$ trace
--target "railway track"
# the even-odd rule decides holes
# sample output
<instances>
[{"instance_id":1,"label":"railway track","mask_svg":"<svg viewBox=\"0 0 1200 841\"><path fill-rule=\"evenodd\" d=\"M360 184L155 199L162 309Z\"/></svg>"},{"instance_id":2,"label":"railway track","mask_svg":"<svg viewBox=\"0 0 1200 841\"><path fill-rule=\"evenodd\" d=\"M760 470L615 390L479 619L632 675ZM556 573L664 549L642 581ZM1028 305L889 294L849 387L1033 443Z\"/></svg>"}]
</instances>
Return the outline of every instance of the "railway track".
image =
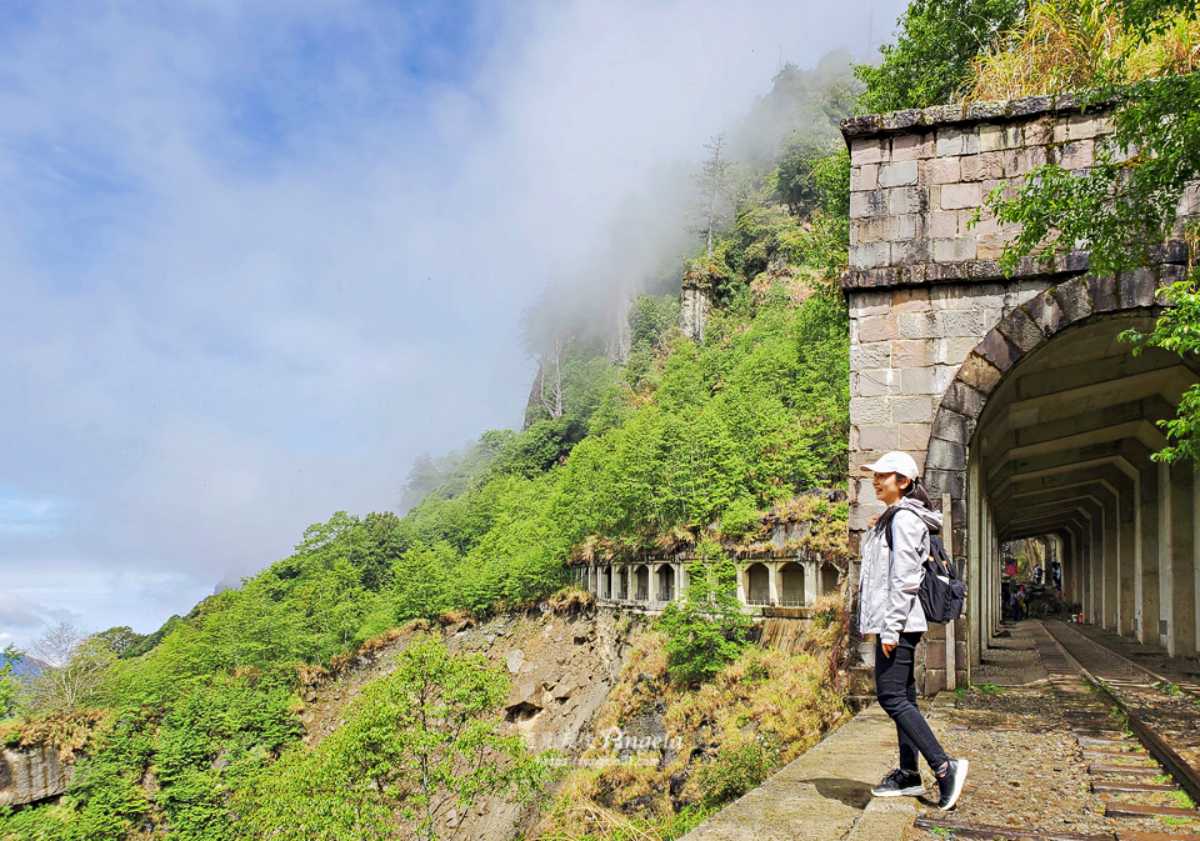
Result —
<instances>
[{"instance_id":1,"label":"railway track","mask_svg":"<svg viewBox=\"0 0 1200 841\"><path fill-rule=\"evenodd\" d=\"M1018 828L930 816L918 817L915 826L945 838L984 839L1011 841L1200 841L1200 713L1200 696L1189 687L1182 688L1059 621L1046 621L1035 628L1034 644L1048 676L1048 697L1082 753L1092 791L1099 799L1111 831L1086 833Z\"/></svg>"}]
</instances>

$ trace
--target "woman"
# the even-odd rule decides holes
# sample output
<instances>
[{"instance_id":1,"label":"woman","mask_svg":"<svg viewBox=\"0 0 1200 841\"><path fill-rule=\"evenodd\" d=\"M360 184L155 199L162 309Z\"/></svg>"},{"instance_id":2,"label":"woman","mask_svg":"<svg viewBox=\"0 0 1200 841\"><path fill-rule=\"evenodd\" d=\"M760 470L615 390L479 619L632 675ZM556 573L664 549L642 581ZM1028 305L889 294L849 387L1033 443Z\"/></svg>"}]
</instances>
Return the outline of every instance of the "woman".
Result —
<instances>
[{"instance_id":1,"label":"woman","mask_svg":"<svg viewBox=\"0 0 1200 841\"><path fill-rule=\"evenodd\" d=\"M928 497L919 479L916 462L907 453L892 451L862 469L871 471L876 497L888 507L862 538L862 557L859 592L861 634L876 634L874 670L877 700L895 722L898 736L900 764L871 792L877 796L919 795L925 792L918 768L918 752L925 757L937 780L940 793L938 806L945 811L953 807L960 795L969 768L967 759L951 759L943 750L915 703L914 657L916 645L928 625L917 594L924 574L923 562L929 555L930 531L940 531L942 514L931 510Z\"/></svg>"}]
</instances>

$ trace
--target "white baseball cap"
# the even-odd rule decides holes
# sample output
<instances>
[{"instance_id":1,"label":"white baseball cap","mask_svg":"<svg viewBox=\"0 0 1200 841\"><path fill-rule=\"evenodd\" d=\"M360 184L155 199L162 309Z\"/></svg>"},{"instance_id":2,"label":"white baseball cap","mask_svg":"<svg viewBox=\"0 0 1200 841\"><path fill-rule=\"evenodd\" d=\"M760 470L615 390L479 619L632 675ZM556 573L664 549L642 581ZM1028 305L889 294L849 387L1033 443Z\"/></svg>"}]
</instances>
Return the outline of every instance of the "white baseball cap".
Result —
<instances>
[{"instance_id":1,"label":"white baseball cap","mask_svg":"<svg viewBox=\"0 0 1200 841\"><path fill-rule=\"evenodd\" d=\"M915 460L907 453L900 451L889 451L883 455L874 463L863 465L861 469L879 473L895 473L905 476L911 480L917 478L919 471Z\"/></svg>"}]
</instances>

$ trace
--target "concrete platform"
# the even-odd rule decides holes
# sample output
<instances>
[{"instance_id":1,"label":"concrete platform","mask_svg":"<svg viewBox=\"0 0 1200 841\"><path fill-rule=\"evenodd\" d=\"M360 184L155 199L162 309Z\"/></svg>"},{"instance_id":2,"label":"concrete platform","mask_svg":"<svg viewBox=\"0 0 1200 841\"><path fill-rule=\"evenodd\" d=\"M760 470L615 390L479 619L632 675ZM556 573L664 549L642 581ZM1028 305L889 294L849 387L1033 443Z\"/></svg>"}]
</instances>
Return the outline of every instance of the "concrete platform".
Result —
<instances>
[{"instance_id":1,"label":"concrete platform","mask_svg":"<svg viewBox=\"0 0 1200 841\"><path fill-rule=\"evenodd\" d=\"M783 767L759 787L747 793L682 838L686 841L899 841L915 819L916 811L914 798L872 798L869 791L897 762L896 732L894 724L877 705L872 704L808 752Z\"/></svg>"}]
</instances>

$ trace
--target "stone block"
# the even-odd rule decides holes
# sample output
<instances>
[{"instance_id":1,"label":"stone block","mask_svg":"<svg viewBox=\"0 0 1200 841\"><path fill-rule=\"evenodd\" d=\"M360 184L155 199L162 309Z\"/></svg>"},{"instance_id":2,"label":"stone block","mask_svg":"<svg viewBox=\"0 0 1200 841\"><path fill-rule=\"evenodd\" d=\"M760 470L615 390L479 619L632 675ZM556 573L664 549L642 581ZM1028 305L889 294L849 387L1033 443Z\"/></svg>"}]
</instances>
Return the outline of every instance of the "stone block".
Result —
<instances>
[{"instance_id":1,"label":"stone block","mask_svg":"<svg viewBox=\"0 0 1200 841\"><path fill-rule=\"evenodd\" d=\"M875 190L878 186L879 164L865 164L863 165L854 167L851 172L850 187L851 191Z\"/></svg>"},{"instance_id":2,"label":"stone block","mask_svg":"<svg viewBox=\"0 0 1200 841\"><path fill-rule=\"evenodd\" d=\"M850 245L864 244L888 240L888 227L892 217L885 216L853 219L850 220Z\"/></svg>"},{"instance_id":3,"label":"stone block","mask_svg":"<svg viewBox=\"0 0 1200 841\"><path fill-rule=\"evenodd\" d=\"M927 166L927 182L932 185L939 185L960 182L961 177L960 157L951 157L947 158L936 158L930 161Z\"/></svg>"},{"instance_id":4,"label":"stone block","mask_svg":"<svg viewBox=\"0 0 1200 841\"><path fill-rule=\"evenodd\" d=\"M881 165L878 174L878 182L880 187L888 188L913 185L917 184L917 160L899 161L895 161Z\"/></svg>"},{"instance_id":5,"label":"stone block","mask_svg":"<svg viewBox=\"0 0 1200 841\"><path fill-rule=\"evenodd\" d=\"M971 282L967 284L949 284L932 287L930 294L931 302L936 309L998 308L1003 302L1003 288L1000 284Z\"/></svg>"},{"instance_id":6,"label":"stone block","mask_svg":"<svg viewBox=\"0 0 1200 841\"><path fill-rule=\"evenodd\" d=\"M968 182L981 181L985 179L996 179L1002 177L1004 173L1003 158L1005 153L995 151L966 156L959 159L962 182Z\"/></svg>"},{"instance_id":7,"label":"stone block","mask_svg":"<svg viewBox=\"0 0 1200 841\"><path fill-rule=\"evenodd\" d=\"M1033 296L1024 306L1034 322L1046 336L1051 336L1058 332L1069 321L1051 290L1047 290Z\"/></svg>"},{"instance_id":8,"label":"stone block","mask_svg":"<svg viewBox=\"0 0 1200 841\"><path fill-rule=\"evenodd\" d=\"M866 290L856 291L849 299L848 306L851 319L859 318L870 315L877 315L886 314L891 311L892 294L890 290Z\"/></svg>"},{"instance_id":9,"label":"stone block","mask_svg":"<svg viewBox=\"0 0 1200 841\"><path fill-rule=\"evenodd\" d=\"M933 251L933 258L935 262L962 262L976 259L977 247L975 239L970 236L963 236L952 239L932 239Z\"/></svg>"},{"instance_id":10,"label":"stone block","mask_svg":"<svg viewBox=\"0 0 1200 841\"><path fill-rule=\"evenodd\" d=\"M849 250L849 263L852 268L862 269L873 268L888 265L890 261L890 246L888 242L875 242L859 243L851 246Z\"/></svg>"},{"instance_id":11,"label":"stone block","mask_svg":"<svg viewBox=\"0 0 1200 841\"><path fill-rule=\"evenodd\" d=\"M892 418L895 423L931 423L933 415L933 405L931 396L908 396L892 397Z\"/></svg>"},{"instance_id":12,"label":"stone block","mask_svg":"<svg viewBox=\"0 0 1200 841\"><path fill-rule=\"evenodd\" d=\"M982 201L981 186L977 183L946 184L941 188L940 209L946 210L978 207Z\"/></svg>"},{"instance_id":13,"label":"stone block","mask_svg":"<svg viewBox=\"0 0 1200 841\"><path fill-rule=\"evenodd\" d=\"M981 338L977 335L968 335L966 336L953 336L941 338L935 341L934 356L934 362L939 365L958 366L974 348ZM982 324L988 323L981 319Z\"/></svg>"},{"instance_id":14,"label":"stone block","mask_svg":"<svg viewBox=\"0 0 1200 841\"><path fill-rule=\"evenodd\" d=\"M1119 309L1120 305L1117 294L1116 285L1111 277L1099 277L1091 274L1088 278L1088 288L1094 312L1107 312Z\"/></svg>"},{"instance_id":15,"label":"stone block","mask_svg":"<svg viewBox=\"0 0 1200 841\"><path fill-rule=\"evenodd\" d=\"M966 357L959 370L957 375L960 380L975 389L985 394L990 393L999 382L1002 376L1002 372L988 361L984 356L978 353L971 353Z\"/></svg>"},{"instance_id":16,"label":"stone block","mask_svg":"<svg viewBox=\"0 0 1200 841\"><path fill-rule=\"evenodd\" d=\"M984 124L979 127L980 149L983 152L987 152L999 150L1006 148L1005 132L1005 127L1000 125Z\"/></svg>"},{"instance_id":17,"label":"stone block","mask_svg":"<svg viewBox=\"0 0 1200 841\"><path fill-rule=\"evenodd\" d=\"M950 127L937 129L936 151L937 157L971 154L980 152L980 136L975 128L962 129Z\"/></svg>"},{"instance_id":18,"label":"stone block","mask_svg":"<svg viewBox=\"0 0 1200 841\"><path fill-rule=\"evenodd\" d=\"M1073 323L1088 317L1092 314L1093 310L1087 279L1081 277L1072 279L1056 286L1053 293L1067 321Z\"/></svg>"},{"instance_id":19,"label":"stone block","mask_svg":"<svg viewBox=\"0 0 1200 841\"><path fill-rule=\"evenodd\" d=\"M1066 142L1059 148L1059 164L1064 168L1070 170L1082 169L1093 166L1094 160L1094 140L1090 139Z\"/></svg>"},{"instance_id":20,"label":"stone block","mask_svg":"<svg viewBox=\"0 0 1200 841\"><path fill-rule=\"evenodd\" d=\"M861 344L884 341L889 341L898 337L897 322L897 316L893 314L866 316L854 322L852 329L852 336Z\"/></svg>"},{"instance_id":21,"label":"stone block","mask_svg":"<svg viewBox=\"0 0 1200 841\"><path fill-rule=\"evenodd\" d=\"M888 158L884 148L887 141L876 138L860 138L850 141L851 161L853 165L879 164Z\"/></svg>"},{"instance_id":22,"label":"stone block","mask_svg":"<svg viewBox=\"0 0 1200 841\"><path fill-rule=\"evenodd\" d=\"M1020 349L1023 353L1027 353L1040 345L1044 340L1044 335L1040 329L1023 309L1018 307L1009 312L999 323L996 328L1006 336L1011 343Z\"/></svg>"},{"instance_id":23,"label":"stone block","mask_svg":"<svg viewBox=\"0 0 1200 841\"><path fill-rule=\"evenodd\" d=\"M904 186L885 190L887 212L893 215L916 213L922 213L925 209L926 198L924 189L916 186Z\"/></svg>"},{"instance_id":24,"label":"stone block","mask_svg":"<svg viewBox=\"0 0 1200 841\"><path fill-rule=\"evenodd\" d=\"M1097 134L1104 133L1102 129L1103 123L1100 118L1090 115L1075 115L1067 118L1067 140L1093 139Z\"/></svg>"},{"instance_id":25,"label":"stone block","mask_svg":"<svg viewBox=\"0 0 1200 841\"><path fill-rule=\"evenodd\" d=\"M899 439L898 428L894 425L883 425L879 426L858 426L858 449L884 452L899 448Z\"/></svg>"},{"instance_id":26,"label":"stone block","mask_svg":"<svg viewBox=\"0 0 1200 841\"><path fill-rule=\"evenodd\" d=\"M1018 149L1008 150L1002 153L1001 162L1001 175L992 177L997 178L1002 176L1009 179L1018 178L1028 172L1033 167L1034 153L1039 157L1039 163L1046 163L1047 155L1044 147L1035 147L1031 149ZM1013 185L1014 192L1019 185Z\"/></svg>"},{"instance_id":27,"label":"stone block","mask_svg":"<svg viewBox=\"0 0 1200 841\"><path fill-rule=\"evenodd\" d=\"M934 314L935 335L939 337L972 337L978 339L985 331L983 310L977 309L969 310L938 310Z\"/></svg>"},{"instance_id":28,"label":"stone block","mask_svg":"<svg viewBox=\"0 0 1200 841\"><path fill-rule=\"evenodd\" d=\"M851 369L855 371L872 368L887 368L891 366L893 351L893 343L886 341L878 341L865 344L858 344L851 347L850 352L850 361Z\"/></svg>"},{"instance_id":29,"label":"stone block","mask_svg":"<svg viewBox=\"0 0 1200 841\"><path fill-rule=\"evenodd\" d=\"M901 312L896 315L897 323L897 337L904 339L928 339L939 335L938 327L935 321L935 314L932 310L922 312Z\"/></svg>"},{"instance_id":30,"label":"stone block","mask_svg":"<svg viewBox=\"0 0 1200 841\"><path fill-rule=\"evenodd\" d=\"M923 237L914 237L891 242L891 250L890 265L903 266L924 263L928 261L928 240Z\"/></svg>"},{"instance_id":31,"label":"stone block","mask_svg":"<svg viewBox=\"0 0 1200 841\"><path fill-rule=\"evenodd\" d=\"M1133 296L1134 306L1148 307L1155 305L1155 294L1157 287L1157 278L1154 272L1148 268L1134 270L1132 281L1134 291Z\"/></svg>"},{"instance_id":32,"label":"stone block","mask_svg":"<svg viewBox=\"0 0 1200 841\"><path fill-rule=\"evenodd\" d=\"M945 392L941 401L941 411L950 410L971 419L977 418L982 410L985 400L984 396L961 381L956 379Z\"/></svg>"},{"instance_id":33,"label":"stone block","mask_svg":"<svg viewBox=\"0 0 1200 841\"><path fill-rule=\"evenodd\" d=\"M865 369L854 373L852 377L852 383L851 396L856 397L875 397L892 395L900 392L900 385L898 381L898 373L895 369L885 368L881 369Z\"/></svg>"},{"instance_id":34,"label":"stone block","mask_svg":"<svg viewBox=\"0 0 1200 841\"><path fill-rule=\"evenodd\" d=\"M1014 198L1018 193L1021 185L1017 182L1006 179L990 179L981 182L981 191L984 198L988 200L994 200L994 197L1001 197L1007 199Z\"/></svg>"},{"instance_id":35,"label":"stone block","mask_svg":"<svg viewBox=\"0 0 1200 841\"><path fill-rule=\"evenodd\" d=\"M925 230L924 215L917 213L908 213L888 218L888 239L894 242L913 239L923 239Z\"/></svg>"},{"instance_id":36,"label":"stone block","mask_svg":"<svg viewBox=\"0 0 1200 841\"><path fill-rule=\"evenodd\" d=\"M923 339L899 339L891 343L892 363L896 368L906 368L927 366L933 364L932 343Z\"/></svg>"},{"instance_id":37,"label":"stone block","mask_svg":"<svg viewBox=\"0 0 1200 841\"><path fill-rule=\"evenodd\" d=\"M850 402L850 422L860 426L865 425L886 425L892 423L892 398L866 397L851 397Z\"/></svg>"},{"instance_id":38,"label":"stone block","mask_svg":"<svg viewBox=\"0 0 1200 841\"><path fill-rule=\"evenodd\" d=\"M930 435L934 437L963 445L967 444L970 439L972 420L966 416L942 406L935 418L935 425L931 427Z\"/></svg>"},{"instance_id":39,"label":"stone block","mask_svg":"<svg viewBox=\"0 0 1200 841\"><path fill-rule=\"evenodd\" d=\"M1054 138L1054 121L1050 118L1041 118L1025 125L1023 132L1024 145L1029 147L1050 144Z\"/></svg>"},{"instance_id":40,"label":"stone block","mask_svg":"<svg viewBox=\"0 0 1200 841\"><path fill-rule=\"evenodd\" d=\"M892 310L898 312L912 312L925 311L931 309L929 301L929 289L925 287L903 287L893 291L892 304Z\"/></svg>"},{"instance_id":41,"label":"stone block","mask_svg":"<svg viewBox=\"0 0 1200 841\"><path fill-rule=\"evenodd\" d=\"M851 193L849 215L851 219L879 216L886 214L888 205L887 198L884 191L876 189Z\"/></svg>"},{"instance_id":42,"label":"stone block","mask_svg":"<svg viewBox=\"0 0 1200 841\"><path fill-rule=\"evenodd\" d=\"M934 142L932 133L910 133L896 136L891 140L891 160L894 162L915 160L929 158L934 155Z\"/></svg>"},{"instance_id":43,"label":"stone block","mask_svg":"<svg viewBox=\"0 0 1200 841\"><path fill-rule=\"evenodd\" d=\"M952 497L960 498L965 496L965 471L953 470L948 471L934 468L924 472L924 478L931 491L931 495L940 495L948 492Z\"/></svg>"},{"instance_id":44,"label":"stone block","mask_svg":"<svg viewBox=\"0 0 1200 841\"><path fill-rule=\"evenodd\" d=\"M997 232L995 233L982 233L977 235L976 245L977 259L997 261L1003 254L1009 241L1008 237Z\"/></svg>"},{"instance_id":45,"label":"stone block","mask_svg":"<svg viewBox=\"0 0 1200 841\"><path fill-rule=\"evenodd\" d=\"M932 425L925 423L904 423L898 425L898 438L897 449L905 451L922 451L927 448Z\"/></svg>"},{"instance_id":46,"label":"stone block","mask_svg":"<svg viewBox=\"0 0 1200 841\"><path fill-rule=\"evenodd\" d=\"M1068 126L1066 120L1056 120L1052 125L1052 143L1059 144L1066 142L1068 139Z\"/></svg>"},{"instance_id":47,"label":"stone block","mask_svg":"<svg viewBox=\"0 0 1200 841\"><path fill-rule=\"evenodd\" d=\"M935 380L935 370L931 367L920 367L900 370L900 393L906 395L929 394L938 393Z\"/></svg>"},{"instance_id":48,"label":"stone block","mask_svg":"<svg viewBox=\"0 0 1200 841\"><path fill-rule=\"evenodd\" d=\"M959 233L958 221L959 216L957 211L945 211L935 210L929 214L928 237L935 239L949 239L957 237Z\"/></svg>"}]
</instances>

